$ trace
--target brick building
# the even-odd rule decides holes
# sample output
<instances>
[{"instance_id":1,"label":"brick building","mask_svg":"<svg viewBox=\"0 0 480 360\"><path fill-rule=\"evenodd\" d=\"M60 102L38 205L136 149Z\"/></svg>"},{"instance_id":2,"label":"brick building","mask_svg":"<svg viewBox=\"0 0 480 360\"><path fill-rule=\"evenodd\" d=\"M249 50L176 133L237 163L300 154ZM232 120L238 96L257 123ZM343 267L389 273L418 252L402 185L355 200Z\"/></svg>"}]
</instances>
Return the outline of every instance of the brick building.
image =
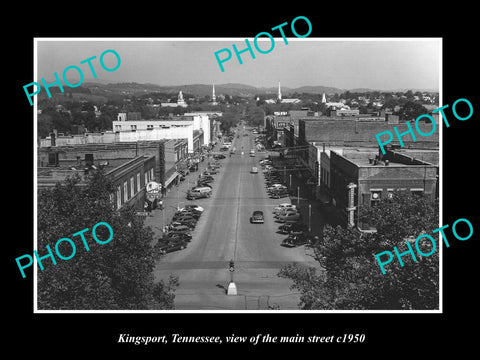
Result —
<instances>
[{"instance_id":1,"label":"brick building","mask_svg":"<svg viewBox=\"0 0 480 360\"><path fill-rule=\"evenodd\" d=\"M58 156L51 156L51 160L56 161L56 166L39 167L37 173L37 189L52 187L58 182L61 182L70 176L78 175L81 179L80 186L86 185L86 177L92 172L102 169L107 177L112 181L115 191L110 195L112 203L115 203L117 210L126 205L130 205L138 210L142 210L145 202L145 185L154 178L155 157L144 155L128 158L95 159L92 153L86 153L83 158L78 159L63 159L59 161Z\"/></svg>"},{"instance_id":2,"label":"brick building","mask_svg":"<svg viewBox=\"0 0 480 360\"><path fill-rule=\"evenodd\" d=\"M143 155L154 158L154 163L152 175L149 180L154 180L167 187L174 182L178 175L176 171L178 164L185 160L188 153L188 145L186 139L174 139L172 140L146 141L100 144L85 144L69 146L57 146L37 148L37 165L39 169L45 167L62 167L67 164L71 164L79 166L85 165L84 160L87 154L96 160L103 161L109 161L119 159L132 159Z\"/></svg>"},{"instance_id":3,"label":"brick building","mask_svg":"<svg viewBox=\"0 0 480 360\"><path fill-rule=\"evenodd\" d=\"M397 190L409 191L413 194L424 195L433 200L439 197L438 182L438 166L416 158L405 153L389 150L383 156L379 151L364 150L344 152L342 156L333 150L330 150L328 176L322 174L322 184L327 184L332 203L335 207L343 225L356 226L363 230L368 230L370 225L359 223L358 216L362 207L375 206L376 201L389 196L393 192Z\"/></svg>"}]
</instances>

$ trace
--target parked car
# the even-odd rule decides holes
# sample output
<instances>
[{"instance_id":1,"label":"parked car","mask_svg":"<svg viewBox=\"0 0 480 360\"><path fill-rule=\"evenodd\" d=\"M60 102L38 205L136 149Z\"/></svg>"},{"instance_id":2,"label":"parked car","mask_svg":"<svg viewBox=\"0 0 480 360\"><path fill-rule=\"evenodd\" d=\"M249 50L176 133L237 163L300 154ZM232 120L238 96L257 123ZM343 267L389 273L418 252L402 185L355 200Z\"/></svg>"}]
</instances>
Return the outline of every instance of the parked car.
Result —
<instances>
[{"instance_id":1,"label":"parked car","mask_svg":"<svg viewBox=\"0 0 480 360\"><path fill-rule=\"evenodd\" d=\"M270 195L270 198L275 199L280 199L287 198L289 196L288 192L275 192Z\"/></svg>"},{"instance_id":2,"label":"parked car","mask_svg":"<svg viewBox=\"0 0 480 360\"><path fill-rule=\"evenodd\" d=\"M290 235L288 238L284 239L281 245L287 247L294 247L309 244L312 242L312 237L309 235L304 234L301 234L297 235Z\"/></svg>"},{"instance_id":3,"label":"parked car","mask_svg":"<svg viewBox=\"0 0 480 360\"><path fill-rule=\"evenodd\" d=\"M273 190L286 189L288 188L284 185L279 183L274 183L276 184L273 184L266 189L269 190Z\"/></svg>"},{"instance_id":4,"label":"parked car","mask_svg":"<svg viewBox=\"0 0 480 360\"><path fill-rule=\"evenodd\" d=\"M262 211L254 211L251 217L250 218L250 223L264 223L264 216Z\"/></svg>"},{"instance_id":5,"label":"parked car","mask_svg":"<svg viewBox=\"0 0 480 360\"><path fill-rule=\"evenodd\" d=\"M203 193L199 192L189 191L186 196L186 199L189 200L195 200L203 198L207 198L211 196L207 193Z\"/></svg>"},{"instance_id":6,"label":"parked car","mask_svg":"<svg viewBox=\"0 0 480 360\"><path fill-rule=\"evenodd\" d=\"M255 174L259 173L258 172L258 168L256 167L252 167L250 173Z\"/></svg>"},{"instance_id":7,"label":"parked car","mask_svg":"<svg viewBox=\"0 0 480 360\"><path fill-rule=\"evenodd\" d=\"M184 241L189 242L192 240L192 236L189 234L184 233L174 234L168 233L170 234L166 234L162 239L162 240L177 241Z\"/></svg>"},{"instance_id":8,"label":"parked car","mask_svg":"<svg viewBox=\"0 0 480 360\"><path fill-rule=\"evenodd\" d=\"M201 213L192 211L178 211L174 214L173 219L173 220L180 219L186 219L191 218L197 221L198 221L199 217L200 219Z\"/></svg>"},{"instance_id":9,"label":"parked car","mask_svg":"<svg viewBox=\"0 0 480 360\"><path fill-rule=\"evenodd\" d=\"M300 220L301 216L301 214L297 212L290 212L283 215L279 216L277 220L278 221L283 223L290 222L297 222Z\"/></svg>"},{"instance_id":10,"label":"parked car","mask_svg":"<svg viewBox=\"0 0 480 360\"><path fill-rule=\"evenodd\" d=\"M170 226L169 229L168 233L169 235L178 234L190 234L191 230L190 228L184 225L173 225L175 226Z\"/></svg>"},{"instance_id":11,"label":"parked car","mask_svg":"<svg viewBox=\"0 0 480 360\"><path fill-rule=\"evenodd\" d=\"M210 183L214 181L214 178L213 177L209 175L204 175L206 176L202 176L198 181L204 183Z\"/></svg>"},{"instance_id":12,"label":"parked car","mask_svg":"<svg viewBox=\"0 0 480 360\"><path fill-rule=\"evenodd\" d=\"M296 205L289 203L282 203L273 209L274 214L275 213L277 213L284 209L289 208L291 208L296 209Z\"/></svg>"},{"instance_id":13,"label":"parked car","mask_svg":"<svg viewBox=\"0 0 480 360\"><path fill-rule=\"evenodd\" d=\"M193 229L196 225L197 221L196 220L192 218L188 219L184 218L177 218L176 220L175 218L171 224L171 229L174 230L181 226L185 226L190 229Z\"/></svg>"},{"instance_id":14,"label":"parked car","mask_svg":"<svg viewBox=\"0 0 480 360\"><path fill-rule=\"evenodd\" d=\"M208 183L202 181L198 181L197 184L197 186L191 189L194 190L196 188L203 187L207 187L211 189L212 189L212 185L211 185Z\"/></svg>"},{"instance_id":15,"label":"parked car","mask_svg":"<svg viewBox=\"0 0 480 360\"><path fill-rule=\"evenodd\" d=\"M203 213L199 211L194 209L187 209L185 210L180 210L175 213L176 216L184 215L188 215L198 219L202 214Z\"/></svg>"},{"instance_id":16,"label":"parked car","mask_svg":"<svg viewBox=\"0 0 480 360\"><path fill-rule=\"evenodd\" d=\"M159 239L158 247L161 254L164 254L179 250L185 249L186 248L188 243L186 241L182 240L165 240L161 239L160 241Z\"/></svg>"},{"instance_id":17,"label":"parked car","mask_svg":"<svg viewBox=\"0 0 480 360\"><path fill-rule=\"evenodd\" d=\"M296 213L298 212L296 208L285 208L281 210L280 211L275 213L274 216L275 218L279 218L281 216L291 213Z\"/></svg>"},{"instance_id":18,"label":"parked car","mask_svg":"<svg viewBox=\"0 0 480 360\"><path fill-rule=\"evenodd\" d=\"M306 225L302 223L299 222L295 223L290 223L282 224L279 228L279 232L283 234L292 234L296 235L301 233L305 233L308 229L307 225Z\"/></svg>"},{"instance_id":19,"label":"parked car","mask_svg":"<svg viewBox=\"0 0 480 360\"><path fill-rule=\"evenodd\" d=\"M194 204L187 204L181 209L179 210L182 211L189 210L193 210L201 212L205 211L204 210L204 208L198 205Z\"/></svg>"}]
</instances>

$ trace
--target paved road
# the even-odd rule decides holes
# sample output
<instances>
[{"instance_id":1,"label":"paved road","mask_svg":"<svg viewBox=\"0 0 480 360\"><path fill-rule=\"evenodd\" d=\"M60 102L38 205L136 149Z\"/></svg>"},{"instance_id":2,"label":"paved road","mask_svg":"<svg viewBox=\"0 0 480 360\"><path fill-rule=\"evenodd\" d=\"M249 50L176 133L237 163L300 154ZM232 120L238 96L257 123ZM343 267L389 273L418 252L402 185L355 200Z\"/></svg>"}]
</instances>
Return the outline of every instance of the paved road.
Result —
<instances>
[{"instance_id":1,"label":"paved road","mask_svg":"<svg viewBox=\"0 0 480 360\"><path fill-rule=\"evenodd\" d=\"M315 267L317 264L304 247L290 249L279 246L285 235L276 233L279 224L274 221L272 214L273 207L289 199L273 200L267 197L264 179L258 161L263 157L261 152L255 157L249 157L249 150L254 147L253 136L243 137L240 131L240 137L235 139L233 145L237 150L237 154L222 160L222 166L213 183L213 194L211 198L198 200L194 202L204 207L205 211L192 234L193 239L186 249L165 255L158 263L155 270L155 278L166 278L170 272L179 276L180 285L176 292L175 307L180 310L258 310L277 305L282 309L297 309L299 294L292 293L290 289L291 281L277 277L279 269L289 263L296 262ZM226 291L230 278L228 263L233 258L235 262L234 280L238 291L238 296L227 296ZM262 210L265 215L265 224L250 224L249 219L254 210ZM259 167L260 173L250 174L251 166ZM182 203L188 203L182 196ZM243 145L244 155L240 154Z\"/></svg>"}]
</instances>

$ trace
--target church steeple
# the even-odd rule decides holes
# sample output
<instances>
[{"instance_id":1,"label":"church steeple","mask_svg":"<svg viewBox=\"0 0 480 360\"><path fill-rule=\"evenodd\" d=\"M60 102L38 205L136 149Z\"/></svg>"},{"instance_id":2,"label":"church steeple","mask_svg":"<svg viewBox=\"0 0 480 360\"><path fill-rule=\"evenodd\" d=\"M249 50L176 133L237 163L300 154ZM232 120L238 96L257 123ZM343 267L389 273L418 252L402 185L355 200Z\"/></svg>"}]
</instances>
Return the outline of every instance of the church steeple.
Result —
<instances>
[{"instance_id":1,"label":"church steeple","mask_svg":"<svg viewBox=\"0 0 480 360\"><path fill-rule=\"evenodd\" d=\"M280 101L282 100L281 87L280 82L279 80L278 91L278 100Z\"/></svg>"},{"instance_id":2,"label":"church steeple","mask_svg":"<svg viewBox=\"0 0 480 360\"><path fill-rule=\"evenodd\" d=\"M215 91L215 86L213 83L212 90L212 105L217 105Z\"/></svg>"}]
</instances>

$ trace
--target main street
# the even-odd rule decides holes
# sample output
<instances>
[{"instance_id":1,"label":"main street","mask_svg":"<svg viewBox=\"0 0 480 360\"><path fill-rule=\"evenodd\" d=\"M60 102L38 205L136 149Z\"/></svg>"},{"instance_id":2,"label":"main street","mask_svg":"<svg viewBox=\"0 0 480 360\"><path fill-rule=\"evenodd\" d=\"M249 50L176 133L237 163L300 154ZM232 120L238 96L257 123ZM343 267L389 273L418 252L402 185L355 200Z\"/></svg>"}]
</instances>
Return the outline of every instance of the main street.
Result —
<instances>
[{"instance_id":1,"label":"main street","mask_svg":"<svg viewBox=\"0 0 480 360\"><path fill-rule=\"evenodd\" d=\"M186 249L166 254L157 264L154 272L156 279L166 279L170 273L179 276L180 285L175 292L175 307L179 310L264 310L271 306L277 306L281 309L297 309L299 295L290 289L292 281L276 276L283 266L294 262L309 266L318 266L308 249L303 246L295 248L285 248L279 245L286 236L276 233L280 224L275 222L272 213L273 208L280 203L289 201L289 199L275 200L267 197L264 178L258 161L263 157L262 153L257 153L256 157L249 157L249 150L255 147L251 132L245 131L250 135L243 137L244 128L236 133L240 136L234 139L232 146L236 148L236 154L221 161L222 165L212 184L213 194L211 198L188 201L182 193L179 204L195 203L206 209L192 234L193 238ZM234 280L238 293L237 297L225 294L230 280L228 265L232 258L235 262ZM250 224L249 218L256 209L264 212L265 224ZM259 174L250 173L252 166L258 167ZM244 155L240 155L243 148Z\"/></svg>"}]
</instances>

